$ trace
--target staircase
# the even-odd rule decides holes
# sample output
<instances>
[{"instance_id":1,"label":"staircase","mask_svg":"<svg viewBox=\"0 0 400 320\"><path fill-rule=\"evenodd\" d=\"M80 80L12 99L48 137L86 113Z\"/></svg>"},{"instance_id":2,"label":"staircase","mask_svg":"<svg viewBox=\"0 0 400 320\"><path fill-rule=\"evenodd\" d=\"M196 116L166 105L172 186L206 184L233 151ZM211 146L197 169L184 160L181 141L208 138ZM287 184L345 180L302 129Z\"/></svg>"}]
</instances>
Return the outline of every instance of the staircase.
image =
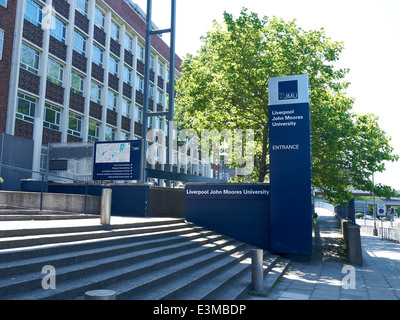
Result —
<instances>
[{"instance_id":1,"label":"staircase","mask_svg":"<svg viewBox=\"0 0 400 320\"><path fill-rule=\"evenodd\" d=\"M192 224L180 219L166 218L157 219L135 218L125 219L121 222L116 216L111 218L112 227L106 228L99 224L99 216L81 216L77 219L40 221L0 221L0 300L83 299L86 291L100 289L108 289L116 291L118 299L157 300L161 299L180 300L190 299L225 300L245 299L248 293L251 280L251 251L255 247ZM264 267L266 278L265 282L270 286L286 271L289 261L265 252ZM49 265L55 268L56 289L43 289L42 282L47 275L41 268ZM11 212L5 213L6 208L2 208L1 217L8 215L12 219ZM48 213L51 217L56 214Z\"/></svg>"}]
</instances>

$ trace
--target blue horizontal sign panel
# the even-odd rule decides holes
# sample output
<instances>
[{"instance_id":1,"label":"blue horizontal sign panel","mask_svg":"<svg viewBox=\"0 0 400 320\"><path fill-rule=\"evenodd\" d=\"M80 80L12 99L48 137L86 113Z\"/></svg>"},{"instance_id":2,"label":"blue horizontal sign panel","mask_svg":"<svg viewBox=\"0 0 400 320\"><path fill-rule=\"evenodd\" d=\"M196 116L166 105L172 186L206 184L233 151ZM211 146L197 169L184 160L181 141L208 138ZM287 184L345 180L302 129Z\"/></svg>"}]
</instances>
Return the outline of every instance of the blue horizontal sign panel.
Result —
<instances>
[{"instance_id":1,"label":"blue horizontal sign panel","mask_svg":"<svg viewBox=\"0 0 400 320\"><path fill-rule=\"evenodd\" d=\"M264 249L269 250L269 185L263 184L187 184L185 191L185 218L189 221L217 232L234 238L247 243Z\"/></svg>"},{"instance_id":2,"label":"blue horizontal sign panel","mask_svg":"<svg viewBox=\"0 0 400 320\"><path fill-rule=\"evenodd\" d=\"M187 185L185 191L185 199L194 200L198 199L209 200L259 200L268 199L270 190L268 185L225 184L219 184L211 185L213 184L198 185L192 184L194 185Z\"/></svg>"}]
</instances>

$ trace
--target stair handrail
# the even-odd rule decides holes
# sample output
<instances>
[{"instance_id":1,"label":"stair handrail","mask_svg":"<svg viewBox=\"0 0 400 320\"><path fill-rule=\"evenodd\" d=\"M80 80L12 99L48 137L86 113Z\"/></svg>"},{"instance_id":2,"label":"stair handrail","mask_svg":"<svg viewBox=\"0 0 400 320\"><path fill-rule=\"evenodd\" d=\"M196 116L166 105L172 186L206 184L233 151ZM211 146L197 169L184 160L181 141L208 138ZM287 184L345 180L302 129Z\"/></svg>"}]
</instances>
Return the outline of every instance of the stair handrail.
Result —
<instances>
[{"instance_id":1,"label":"stair handrail","mask_svg":"<svg viewBox=\"0 0 400 320\"><path fill-rule=\"evenodd\" d=\"M19 171L32 173L36 174L41 175L41 186L40 207L40 211L44 210L43 209L43 201L44 185L45 177L49 177L50 176L62 179L71 180L76 182L80 182L85 183L85 215L87 212L87 206L88 186L89 184L92 185L108 186L110 185L99 182L91 182L83 180L67 177L62 176L46 172L42 172L24 168L3 164L0 163L0 167L3 168Z\"/></svg>"}]
</instances>

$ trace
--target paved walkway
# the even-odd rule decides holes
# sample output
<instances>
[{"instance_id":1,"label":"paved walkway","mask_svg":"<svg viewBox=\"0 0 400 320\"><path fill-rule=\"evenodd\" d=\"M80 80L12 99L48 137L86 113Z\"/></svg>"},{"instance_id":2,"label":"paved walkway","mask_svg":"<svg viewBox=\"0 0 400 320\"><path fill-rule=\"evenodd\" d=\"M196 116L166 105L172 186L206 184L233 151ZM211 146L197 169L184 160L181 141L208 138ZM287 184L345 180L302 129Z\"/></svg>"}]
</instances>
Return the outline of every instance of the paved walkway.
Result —
<instances>
[{"instance_id":1,"label":"paved walkway","mask_svg":"<svg viewBox=\"0 0 400 320\"><path fill-rule=\"evenodd\" d=\"M363 266L349 266L346 261L342 237L340 231L340 226L335 216L328 209L316 208L318 215L318 225L315 231L315 248L311 262L305 263L293 262L281 281L276 285L265 299L270 300L400 300L400 244L362 233Z\"/></svg>"}]
</instances>

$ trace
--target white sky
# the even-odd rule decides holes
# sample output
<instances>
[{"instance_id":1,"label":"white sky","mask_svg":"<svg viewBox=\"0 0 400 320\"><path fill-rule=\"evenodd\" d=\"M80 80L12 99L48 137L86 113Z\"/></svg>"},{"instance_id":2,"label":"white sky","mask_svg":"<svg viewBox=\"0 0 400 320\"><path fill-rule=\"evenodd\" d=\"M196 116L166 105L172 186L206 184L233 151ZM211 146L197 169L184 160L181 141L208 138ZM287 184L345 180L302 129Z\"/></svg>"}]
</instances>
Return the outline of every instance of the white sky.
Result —
<instances>
[{"instance_id":1,"label":"white sky","mask_svg":"<svg viewBox=\"0 0 400 320\"><path fill-rule=\"evenodd\" d=\"M338 0L334 1L312 0L212 0L177 0L177 10L176 53L183 58L188 53L195 54L201 45L200 37L205 34L211 28L213 20L222 21L224 11L231 13L237 18L243 6L259 14L260 17L276 15L287 21L296 18L298 26L306 30L324 28L328 36L337 41L344 41L345 49L341 56L338 66L350 68L350 74L346 77L351 83L348 93L356 99L354 109L357 114L372 113L379 117L379 124L392 138L392 144L396 153L400 155L400 99L395 98L400 92L400 14L400 0ZM170 27L170 0L153 0L153 22L161 29ZM400 162L387 164L385 173L375 173L375 182L387 184L400 191ZM147 0L134 0L145 12L147 5ZM164 41L169 42L169 33L163 36Z\"/></svg>"}]
</instances>

